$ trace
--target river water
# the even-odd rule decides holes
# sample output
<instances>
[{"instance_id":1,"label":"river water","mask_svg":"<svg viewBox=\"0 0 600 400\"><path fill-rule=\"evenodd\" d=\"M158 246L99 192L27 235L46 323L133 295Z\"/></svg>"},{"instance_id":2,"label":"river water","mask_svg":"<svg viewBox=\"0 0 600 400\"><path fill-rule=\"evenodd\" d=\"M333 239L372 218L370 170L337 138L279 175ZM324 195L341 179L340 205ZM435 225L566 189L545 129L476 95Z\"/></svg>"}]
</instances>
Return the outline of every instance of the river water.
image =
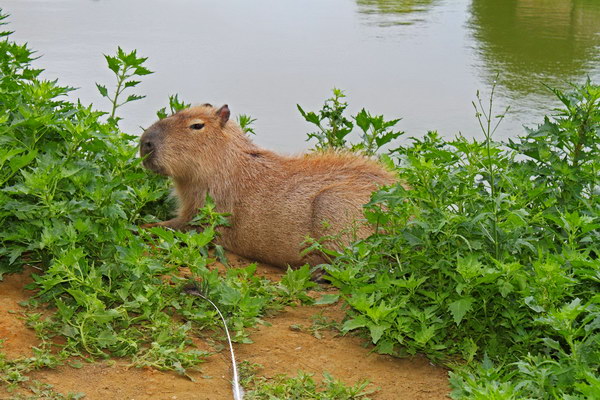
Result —
<instances>
[{"instance_id":1,"label":"river water","mask_svg":"<svg viewBox=\"0 0 600 400\"><path fill-rule=\"evenodd\" d=\"M2 9L11 15L9 29L15 31L12 39L26 42L42 56L34 65L45 68L45 77L79 89L70 96L108 111L109 103L98 95L95 82L111 86L114 80L101 55L114 54L118 45L149 58L147 64L155 73L144 78L137 92L148 97L120 109L123 130L136 134L155 120L155 110L165 106L169 95L176 93L189 103L229 104L233 114L249 114L255 118L256 143L290 154L311 147L304 139L311 128L298 114L296 103L306 110L317 110L335 87L345 90L352 114L364 107L373 114L383 114L389 119L402 117L397 126L409 136L422 136L427 130L437 130L448 138L460 133L481 138L472 103L478 89L485 99L498 75L496 102L498 112L509 104L512 108L496 134L499 139L523 134L523 124L532 126L558 104L542 84L566 88L569 82L581 82L587 76L600 83L600 0L210 0L2 0Z\"/></svg>"}]
</instances>

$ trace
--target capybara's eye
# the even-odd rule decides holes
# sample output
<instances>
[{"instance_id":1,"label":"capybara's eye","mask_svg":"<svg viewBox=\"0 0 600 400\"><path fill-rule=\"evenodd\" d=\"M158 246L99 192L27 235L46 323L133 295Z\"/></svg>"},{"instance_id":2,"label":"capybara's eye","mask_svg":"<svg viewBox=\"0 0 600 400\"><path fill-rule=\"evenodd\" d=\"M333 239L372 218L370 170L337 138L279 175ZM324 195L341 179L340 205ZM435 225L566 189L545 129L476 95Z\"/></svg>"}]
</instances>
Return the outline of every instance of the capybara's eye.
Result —
<instances>
[{"instance_id":1,"label":"capybara's eye","mask_svg":"<svg viewBox=\"0 0 600 400\"><path fill-rule=\"evenodd\" d=\"M202 129L204 126L204 124L200 123L195 123L190 126L191 129L198 130Z\"/></svg>"}]
</instances>

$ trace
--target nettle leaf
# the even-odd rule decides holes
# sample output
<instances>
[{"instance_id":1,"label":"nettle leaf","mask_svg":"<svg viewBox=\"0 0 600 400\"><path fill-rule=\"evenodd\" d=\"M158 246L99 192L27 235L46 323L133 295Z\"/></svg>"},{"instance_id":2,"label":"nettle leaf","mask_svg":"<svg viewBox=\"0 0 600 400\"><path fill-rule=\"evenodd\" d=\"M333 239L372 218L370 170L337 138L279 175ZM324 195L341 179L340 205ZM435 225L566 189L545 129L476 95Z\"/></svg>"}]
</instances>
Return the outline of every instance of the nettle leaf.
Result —
<instances>
[{"instance_id":1,"label":"nettle leaf","mask_svg":"<svg viewBox=\"0 0 600 400\"><path fill-rule=\"evenodd\" d=\"M187 235L186 243L192 247L199 249L204 247L208 245L215 237L215 232L213 227L209 227L201 232L194 231Z\"/></svg>"},{"instance_id":2,"label":"nettle leaf","mask_svg":"<svg viewBox=\"0 0 600 400\"><path fill-rule=\"evenodd\" d=\"M321 297L315 301L314 305L328 305L336 303L339 299L340 295L338 294L326 294Z\"/></svg>"},{"instance_id":3,"label":"nettle leaf","mask_svg":"<svg viewBox=\"0 0 600 400\"><path fill-rule=\"evenodd\" d=\"M377 351L382 354L394 355L394 347L395 343L393 341L384 339L377 343Z\"/></svg>"},{"instance_id":4,"label":"nettle leaf","mask_svg":"<svg viewBox=\"0 0 600 400\"><path fill-rule=\"evenodd\" d=\"M374 303L374 296L372 295L370 296L365 293L356 293L347 299L348 304L360 312L367 313L370 311Z\"/></svg>"},{"instance_id":5,"label":"nettle leaf","mask_svg":"<svg viewBox=\"0 0 600 400\"><path fill-rule=\"evenodd\" d=\"M38 152L37 150L33 150L24 155L19 156L15 156L11 159L9 163L12 171L14 172L22 168L27 165L37 156Z\"/></svg>"},{"instance_id":6,"label":"nettle leaf","mask_svg":"<svg viewBox=\"0 0 600 400\"><path fill-rule=\"evenodd\" d=\"M542 339L542 342L548 347L555 350L562 351L562 348L559 342L553 339L547 337Z\"/></svg>"},{"instance_id":7,"label":"nettle leaf","mask_svg":"<svg viewBox=\"0 0 600 400\"><path fill-rule=\"evenodd\" d=\"M104 56L107 62L108 66L108 68L116 74L118 73L121 65L122 65L122 60L121 62L118 58L106 55Z\"/></svg>"},{"instance_id":8,"label":"nettle leaf","mask_svg":"<svg viewBox=\"0 0 600 400\"><path fill-rule=\"evenodd\" d=\"M308 288L316 286L316 284L311 281L311 275L310 266L306 264L300 268L295 269L289 268L286 273L282 278L280 283L283 287L287 289L288 293L298 293L303 291Z\"/></svg>"},{"instance_id":9,"label":"nettle leaf","mask_svg":"<svg viewBox=\"0 0 600 400\"><path fill-rule=\"evenodd\" d=\"M141 76L151 74L154 72L142 66L140 66L135 69L135 74ZM142 58L141 61L142 62L146 60L148 58Z\"/></svg>"},{"instance_id":10,"label":"nettle leaf","mask_svg":"<svg viewBox=\"0 0 600 400\"><path fill-rule=\"evenodd\" d=\"M1 166L7 161L5 160L10 160L15 156L25 151L25 149L24 148L20 148L6 149L0 148L0 166ZM0 124L2 124L1 120Z\"/></svg>"},{"instance_id":11,"label":"nettle leaf","mask_svg":"<svg viewBox=\"0 0 600 400\"><path fill-rule=\"evenodd\" d=\"M120 314L117 310L113 309L105 311L100 311L90 314L89 313L89 318L94 320L98 323L103 324L105 324L120 316Z\"/></svg>"},{"instance_id":12,"label":"nettle leaf","mask_svg":"<svg viewBox=\"0 0 600 400\"><path fill-rule=\"evenodd\" d=\"M127 217L126 213L123 211L121 207L115 204L107 206L103 210L103 215L111 219L126 219Z\"/></svg>"},{"instance_id":13,"label":"nettle leaf","mask_svg":"<svg viewBox=\"0 0 600 400\"><path fill-rule=\"evenodd\" d=\"M108 97L108 89L104 86L97 83L96 82L96 86L98 90L103 97Z\"/></svg>"},{"instance_id":14,"label":"nettle leaf","mask_svg":"<svg viewBox=\"0 0 600 400\"><path fill-rule=\"evenodd\" d=\"M534 311L538 313L541 313L545 311L545 308L537 303L537 301L533 296L529 296L524 299L525 304Z\"/></svg>"},{"instance_id":15,"label":"nettle leaf","mask_svg":"<svg viewBox=\"0 0 600 400\"><path fill-rule=\"evenodd\" d=\"M355 318L345 321L345 322L342 327L342 331L345 333L352 330L359 328L365 327L371 322L364 316L360 315Z\"/></svg>"},{"instance_id":16,"label":"nettle leaf","mask_svg":"<svg viewBox=\"0 0 600 400\"><path fill-rule=\"evenodd\" d=\"M415 341L422 346L428 343L435 335L435 327L430 325L431 326L422 326L420 330L413 335Z\"/></svg>"},{"instance_id":17,"label":"nettle leaf","mask_svg":"<svg viewBox=\"0 0 600 400\"><path fill-rule=\"evenodd\" d=\"M297 104L297 108L306 121L312 123L316 125L320 125L320 118L313 112L305 112L300 105Z\"/></svg>"},{"instance_id":18,"label":"nettle leaf","mask_svg":"<svg viewBox=\"0 0 600 400\"><path fill-rule=\"evenodd\" d=\"M475 299L471 297L466 297L449 304L448 307L452 314L455 323L456 323L458 326L463 319L466 313L472 309L472 305Z\"/></svg>"},{"instance_id":19,"label":"nettle leaf","mask_svg":"<svg viewBox=\"0 0 600 400\"><path fill-rule=\"evenodd\" d=\"M390 324L381 324L377 325L371 324L370 323L369 328L373 344L377 344L380 339L385 332L390 328Z\"/></svg>"},{"instance_id":20,"label":"nettle leaf","mask_svg":"<svg viewBox=\"0 0 600 400\"><path fill-rule=\"evenodd\" d=\"M506 297L506 296L514 291L514 286L508 281L501 279L499 280L498 281L498 286L500 294L504 297Z\"/></svg>"},{"instance_id":21,"label":"nettle leaf","mask_svg":"<svg viewBox=\"0 0 600 400\"><path fill-rule=\"evenodd\" d=\"M383 319L396 309L398 308L397 305L389 306L386 305L385 301L380 301L376 307L372 307L367 310L367 316L371 318L375 323L379 323Z\"/></svg>"},{"instance_id":22,"label":"nettle leaf","mask_svg":"<svg viewBox=\"0 0 600 400\"><path fill-rule=\"evenodd\" d=\"M365 132L369 129L369 127L371 124L371 118L367 111L363 108L355 117L356 124Z\"/></svg>"},{"instance_id":23,"label":"nettle leaf","mask_svg":"<svg viewBox=\"0 0 600 400\"><path fill-rule=\"evenodd\" d=\"M140 81L130 80L132 81L127 81L124 83L124 87L126 88L130 87L134 87L138 85L138 84L142 82Z\"/></svg>"},{"instance_id":24,"label":"nettle leaf","mask_svg":"<svg viewBox=\"0 0 600 400\"><path fill-rule=\"evenodd\" d=\"M375 139L376 144L380 147L388 143L405 133L401 131L397 131L395 132L388 132L380 136L376 136Z\"/></svg>"},{"instance_id":25,"label":"nettle leaf","mask_svg":"<svg viewBox=\"0 0 600 400\"><path fill-rule=\"evenodd\" d=\"M478 256L474 254L470 254L464 257L457 257L457 265L456 269L463 278L468 281L481 274L483 269L482 263L478 260Z\"/></svg>"},{"instance_id":26,"label":"nettle leaf","mask_svg":"<svg viewBox=\"0 0 600 400\"><path fill-rule=\"evenodd\" d=\"M220 302L225 305L236 306L241 300L243 296L241 291L229 286L225 285L221 287L220 296Z\"/></svg>"},{"instance_id":27,"label":"nettle leaf","mask_svg":"<svg viewBox=\"0 0 600 400\"><path fill-rule=\"evenodd\" d=\"M167 117L168 115L166 111L166 107L164 107L160 109L156 112L158 119L163 119Z\"/></svg>"},{"instance_id":28,"label":"nettle leaf","mask_svg":"<svg viewBox=\"0 0 600 400\"><path fill-rule=\"evenodd\" d=\"M125 102L129 102L138 100L142 99L146 97L145 95L135 95L133 94L128 96Z\"/></svg>"},{"instance_id":29,"label":"nettle leaf","mask_svg":"<svg viewBox=\"0 0 600 400\"><path fill-rule=\"evenodd\" d=\"M158 226L148 229L148 231L153 234L157 236L169 245L170 245L174 244L175 238L175 232L169 229L168 229Z\"/></svg>"},{"instance_id":30,"label":"nettle leaf","mask_svg":"<svg viewBox=\"0 0 600 400\"><path fill-rule=\"evenodd\" d=\"M92 295L87 294L81 290L77 289L67 289L66 291L74 298L78 305L82 306L86 306L90 305L93 301L94 296Z\"/></svg>"},{"instance_id":31,"label":"nettle leaf","mask_svg":"<svg viewBox=\"0 0 600 400\"><path fill-rule=\"evenodd\" d=\"M12 249L7 252L9 255L9 260L8 264L10 265L12 264L23 254L24 250L23 248L19 248L17 247Z\"/></svg>"},{"instance_id":32,"label":"nettle leaf","mask_svg":"<svg viewBox=\"0 0 600 400\"><path fill-rule=\"evenodd\" d=\"M76 339L81 339L80 335L80 331L71 325L67 324L63 324L59 332L63 335L69 338Z\"/></svg>"}]
</instances>

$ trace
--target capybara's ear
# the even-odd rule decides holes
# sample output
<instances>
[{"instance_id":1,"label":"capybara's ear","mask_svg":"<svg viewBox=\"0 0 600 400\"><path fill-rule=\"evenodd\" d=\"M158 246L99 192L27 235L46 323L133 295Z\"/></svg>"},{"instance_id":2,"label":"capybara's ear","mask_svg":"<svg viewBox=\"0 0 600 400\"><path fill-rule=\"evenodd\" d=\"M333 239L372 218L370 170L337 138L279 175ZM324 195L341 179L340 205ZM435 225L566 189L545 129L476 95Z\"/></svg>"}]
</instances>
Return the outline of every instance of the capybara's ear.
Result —
<instances>
[{"instance_id":1,"label":"capybara's ear","mask_svg":"<svg viewBox=\"0 0 600 400\"><path fill-rule=\"evenodd\" d=\"M225 124L229 119L230 115L230 111L227 104L226 104L217 110L217 116L219 117L221 126L224 126Z\"/></svg>"}]
</instances>

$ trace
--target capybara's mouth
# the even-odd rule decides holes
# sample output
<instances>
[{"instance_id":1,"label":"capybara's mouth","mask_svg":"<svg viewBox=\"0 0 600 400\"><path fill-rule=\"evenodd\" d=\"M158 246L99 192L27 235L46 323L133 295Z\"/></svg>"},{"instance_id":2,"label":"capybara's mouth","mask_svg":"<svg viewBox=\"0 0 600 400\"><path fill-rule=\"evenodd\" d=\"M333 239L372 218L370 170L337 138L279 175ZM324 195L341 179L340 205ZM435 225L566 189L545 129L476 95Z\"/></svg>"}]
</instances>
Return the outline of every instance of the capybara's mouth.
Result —
<instances>
[{"instance_id":1,"label":"capybara's mouth","mask_svg":"<svg viewBox=\"0 0 600 400\"><path fill-rule=\"evenodd\" d=\"M155 162L155 158L150 154L142 161L142 165L147 169L160 175L168 176L165 170L159 165Z\"/></svg>"}]
</instances>

